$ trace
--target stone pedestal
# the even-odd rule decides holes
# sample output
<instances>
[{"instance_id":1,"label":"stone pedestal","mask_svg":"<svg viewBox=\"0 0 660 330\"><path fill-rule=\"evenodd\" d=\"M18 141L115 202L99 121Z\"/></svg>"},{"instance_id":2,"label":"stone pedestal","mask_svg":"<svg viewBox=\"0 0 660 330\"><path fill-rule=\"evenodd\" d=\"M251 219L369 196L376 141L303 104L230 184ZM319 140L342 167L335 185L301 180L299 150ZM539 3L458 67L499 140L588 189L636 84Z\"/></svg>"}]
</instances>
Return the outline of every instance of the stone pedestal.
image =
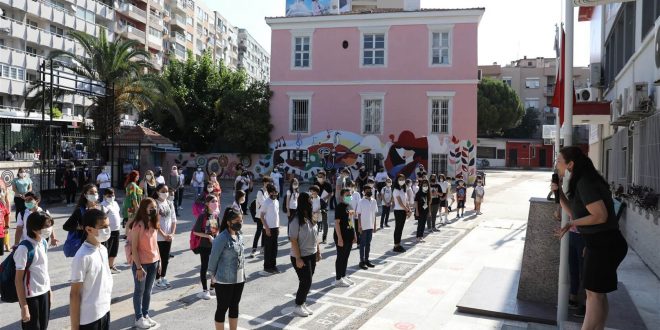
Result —
<instances>
[{"instance_id":1,"label":"stone pedestal","mask_svg":"<svg viewBox=\"0 0 660 330\"><path fill-rule=\"evenodd\" d=\"M543 198L531 198L522 263L517 297L522 300L551 304L555 306L557 302L560 240L553 235L560 224L552 216L560 205Z\"/></svg>"}]
</instances>

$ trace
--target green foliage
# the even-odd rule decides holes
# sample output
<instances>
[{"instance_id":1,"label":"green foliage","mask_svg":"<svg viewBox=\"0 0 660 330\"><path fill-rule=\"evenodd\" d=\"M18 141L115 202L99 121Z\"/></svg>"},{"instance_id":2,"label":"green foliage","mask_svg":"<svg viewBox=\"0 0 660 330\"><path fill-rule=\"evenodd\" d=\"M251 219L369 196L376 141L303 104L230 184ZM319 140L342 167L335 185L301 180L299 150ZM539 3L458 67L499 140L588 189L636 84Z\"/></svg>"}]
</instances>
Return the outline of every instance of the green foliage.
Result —
<instances>
[{"instance_id":1,"label":"green foliage","mask_svg":"<svg viewBox=\"0 0 660 330\"><path fill-rule=\"evenodd\" d=\"M62 118L62 114L63 115L61 111L58 107L54 107L51 109L52 117L56 119Z\"/></svg>"},{"instance_id":2,"label":"green foliage","mask_svg":"<svg viewBox=\"0 0 660 330\"><path fill-rule=\"evenodd\" d=\"M207 52L197 61L191 53L185 62L171 61L162 76L173 87L171 92L174 101L180 110L185 125L180 127L175 124L171 113L157 110L142 114L141 120L161 134L178 143L182 150L201 152L221 152L260 153L268 151L269 134L272 129L270 122L269 103L271 93L266 83L248 83L246 74L242 71L233 71L223 66L216 65Z\"/></svg>"},{"instance_id":3,"label":"green foliage","mask_svg":"<svg viewBox=\"0 0 660 330\"><path fill-rule=\"evenodd\" d=\"M519 97L513 89L502 81L485 78L478 84L478 132L480 136L501 135L503 131L517 126L525 113L522 103Z\"/></svg>"},{"instance_id":4,"label":"green foliage","mask_svg":"<svg viewBox=\"0 0 660 330\"><path fill-rule=\"evenodd\" d=\"M532 135L540 128L541 122L539 119L539 115L540 111L534 108L528 108L519 125L516 127L504 131L504 136L510 138L523 138L527 139L532 138Z\"/></svg>"}]
</instances>

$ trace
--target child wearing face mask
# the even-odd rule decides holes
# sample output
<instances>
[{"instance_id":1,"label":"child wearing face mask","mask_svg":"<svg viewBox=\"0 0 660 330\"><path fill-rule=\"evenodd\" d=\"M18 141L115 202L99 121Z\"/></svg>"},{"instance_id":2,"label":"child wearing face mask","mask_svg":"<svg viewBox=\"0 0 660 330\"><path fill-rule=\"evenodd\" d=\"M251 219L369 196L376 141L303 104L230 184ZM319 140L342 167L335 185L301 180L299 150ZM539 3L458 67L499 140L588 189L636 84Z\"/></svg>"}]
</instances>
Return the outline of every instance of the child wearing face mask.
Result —
<instances>
[{"instance_id":1,"label":"child wearing face mask","mask_svg":"<svg viewBox=\"0 0 660 330\"><path fill-rule=\"evenodd\" d=\"M170 252L172 244L173 238L176 232L177 219L176 214L176 209L173 202L174 198L173 194L170 194L169 187L164 184L159 184L154 198L157 204L157 211L159 215L159 224L157 241L161 263L161 272L157 274L155 286L160 289L167 289L172 287L166 277L170 256Z\"/></svg>"},{"instance_id":2,"label":"child wearing face mask","mask_svg":"<svg viewBox=\"0 0 660 330\"><path fill-rule=\"evenodd\" d=\"M243 215L242 204L244 204L246 199L246 194L243 190L239 190L235 192L235 199L231 207L231 208L235 210L238 214Z\"/></svg>"},{"instance_id":3,"label":"child wearing face mask","mask_svg":"<svg viewBox=\"0 0 660 330\"><path fill-rule=\"evenodd\" d=\"M28 239L28 232L24 229L27 228L27 222L30 214L37 212L43 212L42 208L38 205L40 200L39 196L31 192L29 192L24 195L26 208L23 213L19 214L19 217L17 222L15 236L15 240L14 245L16 246L23 240ZM48 242L50 239L51 245L55 245L60 242L56 239L55 240L54 234L44 237Z\"/></svg>"},{"instance_id":4,"label":"child wearing face mask","mask_svg":"<svg viewBox=\"0 0 660 330\"><path fill-rule=\"evenodd\" d=\"M198 298L206 300L210 300L214 292L208 289L206 276L212 244L213 240L217 234L218 230L218 218L219 200L213 195L208 195L205 199L205 210L197 219L192 229L193 235L200 237L199 246L193 250L194 253L200 255L201 266L200 271L200 278L203 291L197 295Z\"/></svg>"},{"instance_id":5,"label":"child wearing face mask","mask_svg":"<svg viewBox=\"0 0 660 330\"><path fill-rule=\"evenodd\" d=\"M424 231L428 216L429 212L429 206L431 197L429 188L429 184L425 179L422 183L421 187L415 196L415 213L418 218L417 231L416 238L418 243L424 243Z\"/></svg>"},{"instance_id":6,"label":"child wearing face mask","mask_svg":"<svg viewBox=\"0 0 660 330\"><path fill-rule=\"evenodd\" d=\"M263 244L264 248L264 264L263 275L268 275L280 273L276 265L276 260L278 247L279 225L280 227L278 194L275 186L270 182L266 187L269 198L264 201L258 212L263 224L263 230L264 240Z\"/></svg>"},{"instance_id":7,"label":"child wearing face mask","mask_svg":"<svg viewBox=\"0 0 660 330\"><path fill-rule=\"evenodd\" d=\"M288 232L289 225L296 215L297 209L297 202L299 195L299 181L295 178L291 180L290 187L286 192L285 203L285 209L287 216L288 220L287 227L287 236Z\"/></svg>"},{"instance_id":8,"label":"child wearing face mask","mask_svg":"<svg viewBox=\"0 0 660 330\"><path fill-rule=\"evenodd\" d=\"M106 213L92 208L83 217L82 224L86 234L86 239L74 257L71 264L70 313L71 324L86 329L109 329L111 297L113 282L111 271L107 266L109 262L108 252L103 243L107 242L111 236L110 220Z\"/></svg>"},{"instance_id":9,"label":"child wearing face mask","mask_svg":"<svg viewBox=\"0 0 660 330\"><path fill-rule=\"evenodd\" d=\"M390 227L388 223L390 211L394 204L392 185L392 180L388 177L385 182L385 186L380 190L379 199L381 203L382 207L380 225L381 230L385 227Z\"/></svg>"},{"instance_id":10,"label":"child wearing face mask","mask_svg":"<svg viewBox=\"0 0 660 330\"><path fill-rule=\"evenodd\" d=\"M120 208L118 204L115 200L115 191L111 188L106 188L104 192L104 198L101 204L107 211L108 219L109 219L110 237L104 244L108 251L108 260L111 273L116 274L120 273L120 270L114 265L114 261L118 253L120 229L122 219L120 212Z\"/></svg>"},{"instance_id":11,"label":"child wearing face mask","mask_svg":"<svg viewBox=\"0 0 660 330\"><path fill-rule=\"evenodd\" d=\"M9 215L10 211L8 206L9 206L6 200L6 191L4 186L0 186L0 241L4 243L4 248L0 247L0 256L4 254L5 250L9 251L9 237L8 239L9 233L8 231L9 227Z\"/></svg>"},{"instance_id":12,"label":"child wearing face mask","mask_svg":"<svg viewBox=\"0 0 660 330\"><path fill-rule=\"evenodd\" d=\"M21 328L26 329L47 329L49 320L51 289L48 268L47 243L45 238L51 235L52 231L53 221L49 214L40 211L31 213L26 222L27 239L20 242L13 254L13 258L16 266L15 283L16 291L21 312ZM29 258L30 250L34 253L31 261ZM26 271L30 271L27 277Z\"/></svg>"},{"instance_id":13,"label":"child wearing face mask","mask_svg":"<svg viewBox=\"0 0 660 330\"><path fill-rule=\"evenodd\" d=\"M198 197L202 195L203 190L205 186L204 181L205 183L205 175L201 167L198 167L196 171L193 175L191 185L196 189L196 193Z\"/></svg>"},{"instance_id":14,"label":"child wearing face mask","mask_svg":"<svg viewBox=\"0 0 660 330\"><path fill-rule=\"evenodd\" d=\"M376 215L378 208L377 203L373 195L373 190L370 184L364 187L364 198L360 200L356 211L358 215L358 229L360 236L359 244L360 260L359 267L364 270L375 267L369 260L370 248L373 232L376 227Z\"/></svg>"},{"instance_id":15,"label":"child wearing face mask","mask_svg":"<svg viewBox=\"0 0 660 330\"><path fill-rule=\"evenodd\" d=\"M465 187L465 182L461 179L463 178L458 178L458 186L456 187L457 215L457 219L461 217L463 217L465 206L466 197L467 191L467 187Z\"/></svg>"},{"instance_id":16,"label":"child wearing face mask","mask_svg":"<svg viewBox=\"0 0 660 330\"><path fill-rule=\"evenodd\" d=\"M477 215L481 215L482 214L480 210L484 195L485 195L485 191L483 186L483 182L481 178L482 177L477 177L476 186L474 189L474 193L475 197L474 196L475 211Z\"/></svg>"}]
</instances>

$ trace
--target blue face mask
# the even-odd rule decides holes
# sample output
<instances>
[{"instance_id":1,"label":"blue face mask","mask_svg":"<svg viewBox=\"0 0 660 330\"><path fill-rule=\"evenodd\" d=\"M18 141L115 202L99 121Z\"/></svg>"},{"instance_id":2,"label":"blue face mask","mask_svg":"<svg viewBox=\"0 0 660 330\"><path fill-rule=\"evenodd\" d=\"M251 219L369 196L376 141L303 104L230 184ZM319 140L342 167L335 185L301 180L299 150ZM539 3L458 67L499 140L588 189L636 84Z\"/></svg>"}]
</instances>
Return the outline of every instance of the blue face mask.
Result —
<instances>
[{"instance_id":1,"label":"blue face mask","mask_svg":"<svg viewBox=\"0 0 660 330\"><path fill-rule=\"evenodd\" d=\"M26 202L25 205L25 207L29 210L35 207L35 203L33 202Z\"/></svg>"},{"instance_id":2,"label":"blue face mask","mask_svg":"<svg viewBox=\"0 0 660 330\"><path fill-rule=\"evenodd\" d=\"M350 204L352 200L352 196L348 195L350 196L344 196L343 200L345 204Z\"/></svg>"}]
</instances>

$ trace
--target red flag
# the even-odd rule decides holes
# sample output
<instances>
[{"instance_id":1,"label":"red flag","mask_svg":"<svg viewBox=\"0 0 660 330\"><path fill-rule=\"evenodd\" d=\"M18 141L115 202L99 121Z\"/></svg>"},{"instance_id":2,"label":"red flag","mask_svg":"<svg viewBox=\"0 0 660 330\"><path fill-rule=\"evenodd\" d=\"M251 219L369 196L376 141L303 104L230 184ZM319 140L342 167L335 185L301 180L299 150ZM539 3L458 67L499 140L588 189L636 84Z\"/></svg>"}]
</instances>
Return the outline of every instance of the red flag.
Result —
<instances>
[{"instance_id":1,"label":"red flag","mask_svg":"<svg viewBox=\"0 0 660 330\"><path fill-rule=\"evenodd\" d=\"M563 126L564 120L564 92L566 81L564 78L565 56L565 33L562 27L561 36L561 40L560 53L559 57L560 61L558 68L555 87L554 94L552 99L551 106L554 107L559 108L559 112L560 126ZM572 79L569 80L573 88L573 104L577 103L576 102L576 97Z\"/></svg>"}]
</instances>

